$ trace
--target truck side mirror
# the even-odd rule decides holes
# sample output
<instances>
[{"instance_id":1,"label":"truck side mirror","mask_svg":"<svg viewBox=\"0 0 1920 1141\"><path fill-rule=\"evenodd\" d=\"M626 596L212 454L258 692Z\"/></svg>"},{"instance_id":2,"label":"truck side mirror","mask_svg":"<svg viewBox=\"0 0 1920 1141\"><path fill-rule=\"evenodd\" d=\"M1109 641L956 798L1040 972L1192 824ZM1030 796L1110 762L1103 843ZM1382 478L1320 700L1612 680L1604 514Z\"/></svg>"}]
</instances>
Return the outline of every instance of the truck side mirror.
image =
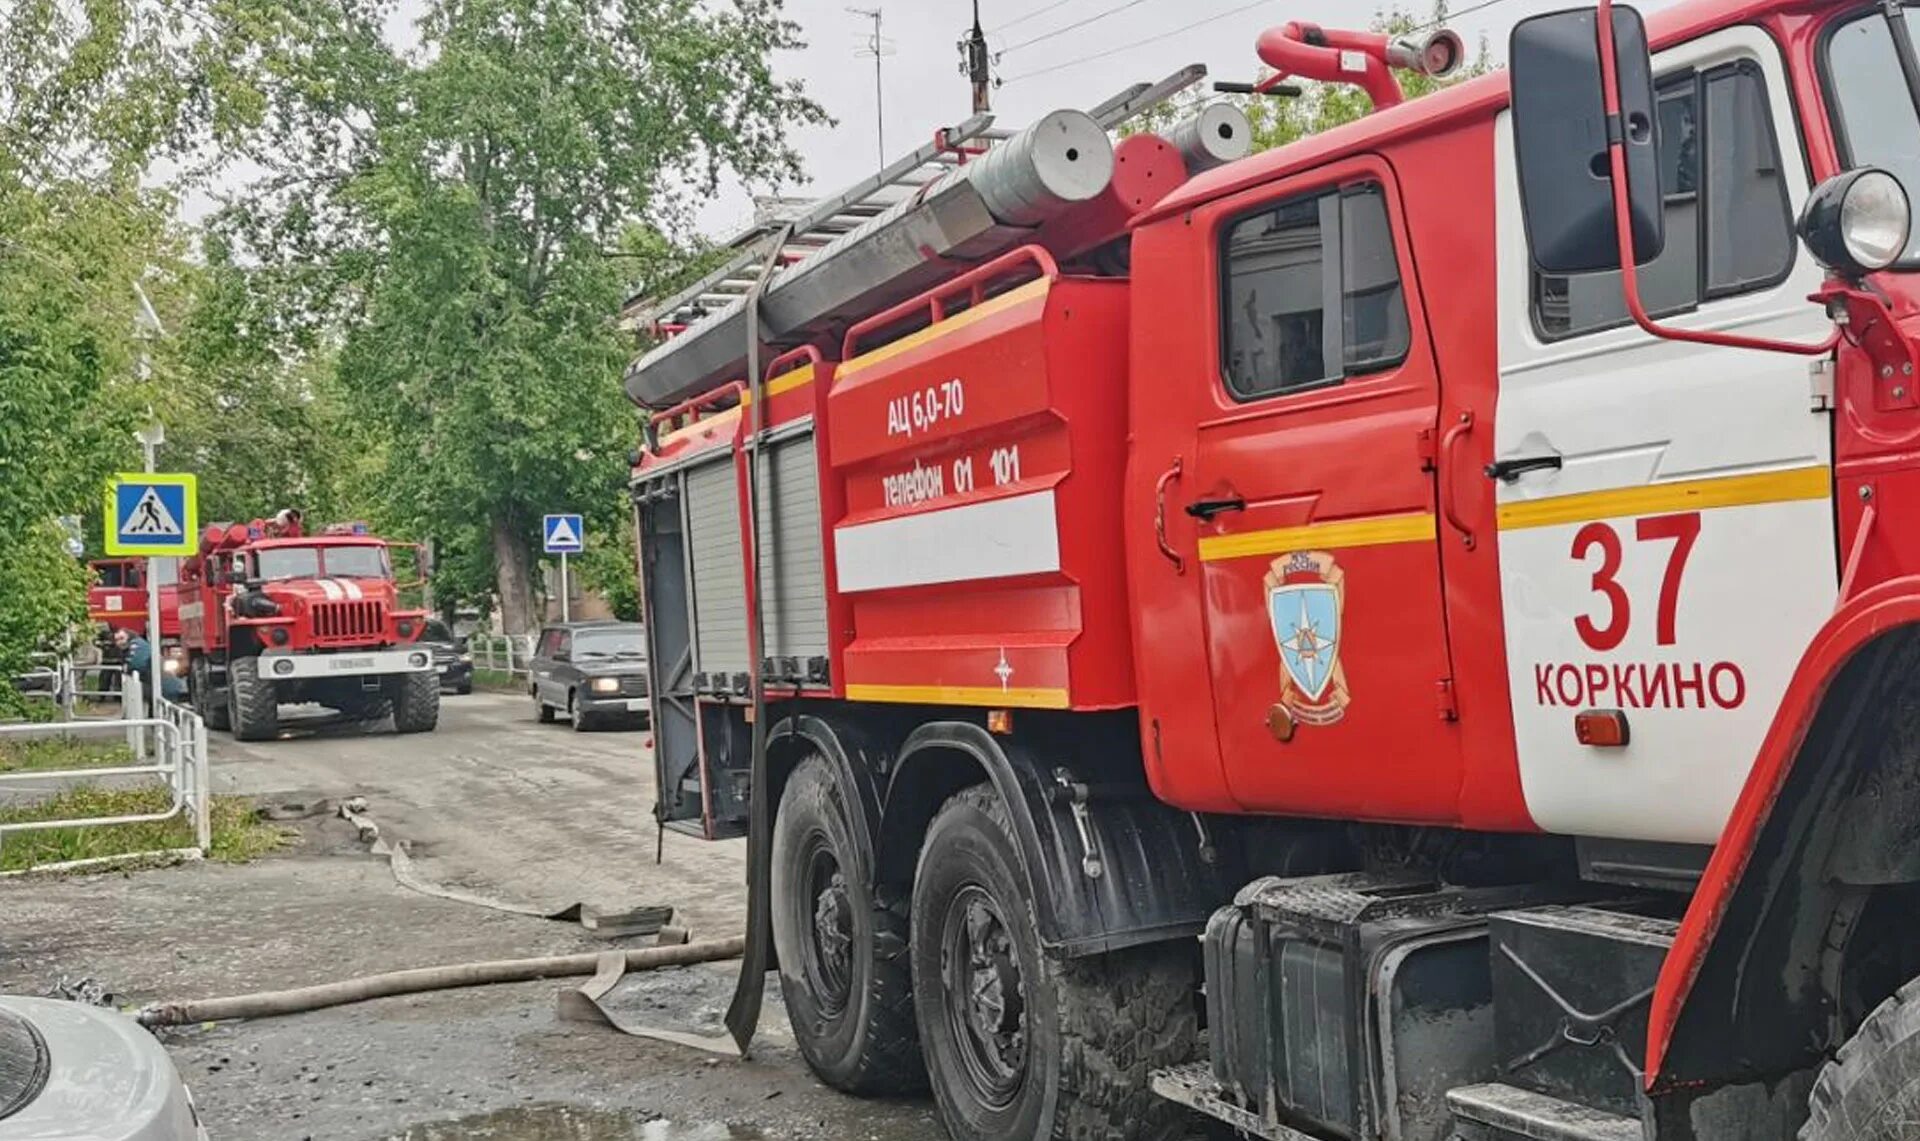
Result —
<instances>
[{"instance_id":1,"label":"truck side mirror","mask_svg":"<svg viewBox=\"0 0 1920 1141\"><path fill-rule=\"evenodd\" d=\"M1527 18L1515 26L1510 42L1512 120L1523 215L1534 266L1542 274L1561 275L1621 268L1609 152L1610 125L1605 112L1597 10L1576 9ZM1643 264L1659 255L1664 245L1664 210L1658 158L1656 97L1649 48L1639 12L1618 4L1610 10L1620 105L1620 134L1626 143L1627 203L1636 263Z\"/></svg>"}]
</instances>

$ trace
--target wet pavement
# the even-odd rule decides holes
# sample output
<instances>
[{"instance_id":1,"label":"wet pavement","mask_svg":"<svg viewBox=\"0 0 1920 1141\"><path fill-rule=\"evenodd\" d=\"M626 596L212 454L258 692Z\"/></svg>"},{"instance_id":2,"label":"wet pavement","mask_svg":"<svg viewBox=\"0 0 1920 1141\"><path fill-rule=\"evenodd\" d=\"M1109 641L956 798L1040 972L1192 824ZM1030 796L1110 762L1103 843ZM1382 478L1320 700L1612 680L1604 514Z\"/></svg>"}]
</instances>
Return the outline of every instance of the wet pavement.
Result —
<instances>
[{"instance_id":1,"label":"wet pavement","mask_svg":"<svg viewBox=\"0 0 1920 1141\"><path fill-rule=\"evenodd\" d=\"M798 1058L773 986L752 1059L739 1061L556 1019L555 995L568 979L398 997L274 1019L163 1030L162 1039L194 1093L214 1141L434 1141L468 1138L556 1141L941 1141L928 1100L852 1100L820 1086ZM572 733L564 726L539 725L521 696L447 697L438 733L403 738L354 726L298 724L286 740L241 746L215 734L215 785L290 803L364 795L384 837L410 840L421 874L472 892L543 909L576 900L673 904L696 938L736 934L743 919L743 854L738 843L710 844L669 833L657 866L645 733ZM0 882L0 990L40 994L59 979L93 978L132 1004L291 987L410 967L607 949L579 927L422 895L401 887L345 821L320 815L297 821L298 845L247 866L198 865L133 873ZM661 1028L716 1034L735 979L734 963L631 974L606 1000L624 1017Z\"/></svg>"}]
</instances>

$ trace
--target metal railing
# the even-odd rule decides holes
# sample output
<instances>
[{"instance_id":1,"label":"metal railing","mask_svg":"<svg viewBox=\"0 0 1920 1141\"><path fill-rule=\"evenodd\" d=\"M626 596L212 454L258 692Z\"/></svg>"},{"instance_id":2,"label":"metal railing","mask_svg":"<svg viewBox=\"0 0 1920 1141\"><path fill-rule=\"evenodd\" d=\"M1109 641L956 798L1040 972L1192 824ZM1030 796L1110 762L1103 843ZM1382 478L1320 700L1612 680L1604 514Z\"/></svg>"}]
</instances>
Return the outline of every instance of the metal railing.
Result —
<instances>
[{"instance_id":1,"label":"metal railing","mask_svg":"<svg viewBox=\"0 0 1920 1141\"><path fill-rule=\"evenodd\" d=\"M124 717L117 719L90 719L32 723L0 724L0 742L49 738L124 735L140 760L134 764L0 773L0 795L19 787L31 792L56 791L78 783L157 777L170 792L165 810L107 816L0 822L0 846L12 835L56 829L164 822L179 817L188 820L194 837L192 848L121 854L115 860L165 855L205 855L211 841L211 784L205 723L191 708L160 699L153 717L145 716L139 677L125 677ZM41 871L99 862L91 860L38 866Z\"/></svg>"},{"instance_id":2,"label":"metal railing","mask_svg":"<svg viewBox=\"0 0 1920 1141\"><path fill-rule=\"evenodd\" d=\"M468 648L473 657L475 669L516 676L527 676L532 655L533 638L529 636L475 634L468 637Z\"/></svg>"}]
</instances>

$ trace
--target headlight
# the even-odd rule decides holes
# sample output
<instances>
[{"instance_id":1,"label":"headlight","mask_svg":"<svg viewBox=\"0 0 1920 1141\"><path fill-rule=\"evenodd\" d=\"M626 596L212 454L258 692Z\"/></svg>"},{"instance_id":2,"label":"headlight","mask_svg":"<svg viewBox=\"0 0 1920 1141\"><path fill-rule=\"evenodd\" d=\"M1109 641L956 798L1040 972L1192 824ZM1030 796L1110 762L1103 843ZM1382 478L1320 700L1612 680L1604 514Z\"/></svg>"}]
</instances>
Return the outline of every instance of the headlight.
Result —
<instances>
[{"instance_id":1,"label":"headlight","mask_svg":"<svg viewBox=\"0 0 1920 1141\"><path fill-rule=\"evenodd\" d=\"M609 677L594 678L591 683L592 691L598 693L617 693L620 688L619 678Z\"/></svg>"},{"instance_id":2,"label":"headlight","mask_svg":"<svg viewBox=\"0 0 1920 1141\"><path fill-rule=\"evenodd\" d=\"M458 660L464 663L471 663L473 659L471 652L465 651L457 653Z\"/></svg>"},{"instance_id":3,"label":"headlight","mask_svg":"<svg viewBox=\"0 0 1920 1141\"><path fill-rule=\"evenodd\" d=\"M409 665L416 669L420 668L424 668L431 664L431 660L430 655L420 652L414 652L409 655L408 659Z\"/></svg>"},{"instance_id":4,"label":"headlight","mask_svg":"<svg viewBox=\"0 0 1920 1141\"><path fill-rule=\"evenodd\" d=\"M287 675L294 672L295 664L290 658L282 657L274 661L271 668L273 673L277 675Z\"/></svg>"},{"instance_id":5,"label":"headlight","mask_svg":"<svg viewBox=\"0 0 1920 1141\"><path fill-rule=\"evenodd\" d=\"M1879 168L1865 167L1843 173L1821 183L1811 195L1797 225L1802 239L1821 264L1842 275L1856 277L1885 268L1899 259L1906 249L1911 227L1911 208L1907 192L1897 177Z\"/></svg>"},{"instance_id":6,"label":"headlight","mask_svg":"<svg viewBox=\"0 0 1920 1141\"><path fill-rule=\"evenodd\" d=\"M164 660L162 667L164 673L169 676L180 676L186 671L186 663L178 658L169 657Z\"/></svg>"}]
</instances>

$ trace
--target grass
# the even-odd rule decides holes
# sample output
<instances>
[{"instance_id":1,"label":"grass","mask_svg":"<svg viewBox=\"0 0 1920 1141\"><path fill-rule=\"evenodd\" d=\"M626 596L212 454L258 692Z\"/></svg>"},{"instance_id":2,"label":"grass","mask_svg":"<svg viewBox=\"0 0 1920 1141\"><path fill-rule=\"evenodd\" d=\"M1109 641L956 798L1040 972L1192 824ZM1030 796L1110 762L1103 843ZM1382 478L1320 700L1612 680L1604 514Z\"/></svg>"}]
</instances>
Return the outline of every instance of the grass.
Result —
<instances>
[{"instance_id":1,"label":"grass","mask_svg":"<svg viewBox=\"0 0 1920 1141\"><path fill-rule=\"evenodd\" d=\"M124 766L136 764L132 751L123 743L80 739L72 737L54 736L0 743L0 773Z\"/></svg>"},{"instance_id":2,"label":"grass","mask_svg":"<svg viewBox=\"0 0 1920 1141\"><path fill-rule=\"evenodd\" d=\"M178 816L162 821L120 825L67 827L16 833L0 841L0 871L20 870L50 863L192 847L195 839L191 821ZM0 805L0 825L60 819L101 818L162 812L171 804L171 794L163 784L114 787L81 784L36 801ZM241 796L215 796L211 808L211 859L231 863L246 862L285 845L294 833L260 819L251 800ZM98 767L130 763L131 757L124 746L86 744L70 739L52 738L28 742L8 743L0 752L0 771L36 771Z\"/></svg>"},{"instance_id":3,"label":"grass","mask_svg":"<svg viewBox=\"0 0 1920 1141\"><path fill-rule=\"evenodd\" d=\"M527 684L524 674L515 675L503 670L493 670L476 667L473 673L475 685L497 690L524 691Z\"/></svg>"}]
</instances>

